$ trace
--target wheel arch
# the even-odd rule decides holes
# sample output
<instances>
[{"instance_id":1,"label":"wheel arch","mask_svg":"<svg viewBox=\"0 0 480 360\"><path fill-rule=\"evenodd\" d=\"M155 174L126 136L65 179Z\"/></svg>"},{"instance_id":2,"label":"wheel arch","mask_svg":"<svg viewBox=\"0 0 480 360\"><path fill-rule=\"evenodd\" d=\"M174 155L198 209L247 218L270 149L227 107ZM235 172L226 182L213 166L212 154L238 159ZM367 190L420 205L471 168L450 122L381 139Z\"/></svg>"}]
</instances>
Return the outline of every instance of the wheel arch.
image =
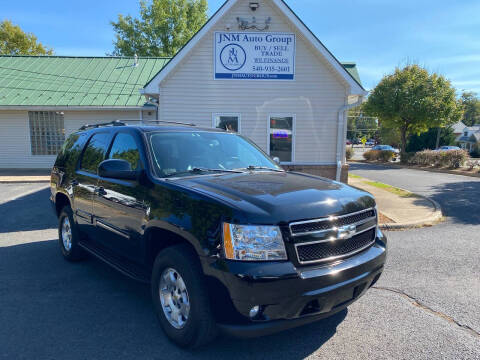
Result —
<instances>
[{"instance_id":1,"label":"wheel arch","mask_svg":"<svg viewBox=\"0 0 480 360\"><path fill-rule=\"evenodd\" d=\"M61 192L58 192L55 196L55 209L57 217L59 216L62 209L67 205L71 207L71 202L68 196L65 194Z\"/></svg>"},{"instance_id":2,"label":"wheel arch","mask_svg":"<svg viewBox=\"0 0 480 360\"><path fill-rule=\"evenodd\" d=\"M190 249L199 257L199 252L197 248L193 245L191 240L187 240L187 238L173 231L156 226L150 226L146 231L144 235L145 241L145 257L146 265L151 269L156 258L159 252L167 248L175 245L184 244Z\"/></svg>"}]
</instances>

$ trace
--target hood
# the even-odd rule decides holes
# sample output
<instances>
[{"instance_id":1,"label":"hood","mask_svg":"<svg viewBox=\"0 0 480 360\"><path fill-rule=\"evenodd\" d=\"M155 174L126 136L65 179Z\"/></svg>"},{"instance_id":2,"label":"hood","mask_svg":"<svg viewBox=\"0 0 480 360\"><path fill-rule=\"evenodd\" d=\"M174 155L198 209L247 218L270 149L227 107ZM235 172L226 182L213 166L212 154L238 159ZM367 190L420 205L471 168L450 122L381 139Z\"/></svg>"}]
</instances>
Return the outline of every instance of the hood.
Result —
<instances>
[{"instance_id":1,"label":"hood","mask_svg":"<svg viewBox=\"0 0 480 360\"><path fill-rule=\"evenodd\" d=\"M375 202L372 196L367 193L340 183L323 178L300 173L257 171L234 174L208 175L175 180L181 185L219 200L240 211L243 218L238 220L256 224L277 224L290 221L311 219L333 215L340 215L358 211L375 206Z\"/></svg>"}]
</instances>

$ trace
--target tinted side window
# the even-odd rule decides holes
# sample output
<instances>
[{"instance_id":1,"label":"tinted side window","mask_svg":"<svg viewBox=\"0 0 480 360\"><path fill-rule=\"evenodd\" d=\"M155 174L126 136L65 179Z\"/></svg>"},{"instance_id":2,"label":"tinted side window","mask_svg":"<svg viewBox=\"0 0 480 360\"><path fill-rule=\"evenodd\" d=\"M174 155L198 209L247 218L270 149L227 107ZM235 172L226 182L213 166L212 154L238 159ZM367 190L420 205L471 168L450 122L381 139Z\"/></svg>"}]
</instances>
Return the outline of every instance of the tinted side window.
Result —
<instances>
[{"instance_id":1,"label":"tinted side window","mask_svg":"<svg viewBox=\"0 0 480 360\"><path fill-rule=\"evenodd\" d=\"M61 167L66 167L70 168L71 166L75 167L76 163L81 152L88 138L87 134L83 133L77 133L70 135L64 143L60 152L57 157L55 165Z\"/></svg>"},{"instance_id":2,"label":"tinted side window","mask_svg":"<svg viewBox=\"0 0 480 360\"><path fill-rule=\"evenodd\" d=\"M83 170L93 173L97 174L97 169L100 162L104 160L105 156L109 143L110 137L110 133L99 133L93 135L90 140L83 154L80 167Z\"/></svg>"},{"instance_id":3,"label":"tinted side window","mask_svg":"<svg viewBox=\"0 0 480 360\"><path fill-rule=\"evenodd\" d=\"M132 170L137 170L140 166L140 153L137 145L135 140L131 134L125 133L119 133L115 138L109 154L109 159L122 159L127 161L131 164Z\"/></svg>"}]
</instances>

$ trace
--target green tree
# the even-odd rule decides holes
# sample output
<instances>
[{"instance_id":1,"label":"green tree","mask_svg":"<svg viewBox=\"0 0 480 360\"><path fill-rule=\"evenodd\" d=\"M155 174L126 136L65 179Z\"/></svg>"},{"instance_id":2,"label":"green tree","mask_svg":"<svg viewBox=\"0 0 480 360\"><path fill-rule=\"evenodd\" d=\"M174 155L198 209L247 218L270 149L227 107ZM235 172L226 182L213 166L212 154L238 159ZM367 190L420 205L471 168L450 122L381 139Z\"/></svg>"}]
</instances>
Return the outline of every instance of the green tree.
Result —
<instances>
[{"instance_id":1,"label":"green tree","mask_svg":"<svg viewBox=\"0 0 480 360\"><path fill-rule=\"evenodd\" d=\"M427 149L435 149L440 146L455 145L456 137L451 127L447 127L441 130L438 144L437 146L438 128L431 128L426 132L419 135L414 134L409 138L407 148L407 152L414 152L421 151Z\"/></svg>"},{"instance_id":2,"label":"green tree","mask_svg":"<svg viewBox=\"0 0 480 360\"><path fill-rule=\"evenodd\" d=\"M53 55L53 50L46 47L37 41L37 37L31 33L25 33L18 25L14 25L10 20L5 20L0 23L0 55Z\"/></svg>"},{"instance_id":3,"label":"green tree","mask_svg":"<svg viewBox=\"0 0 480 360\"><path fill-rule=\"evenodd\" d=\"M464 114L462 120L465 125L470 126L480 123L480 99L478 98L476 93L472 92L463 92L461 96L460 100L464 108Z\"/></svg>"},{"instance_id":4,"label":"green tree","mask_svg":"<svg viewBox=\"0 0 480 360\"><path fill-rule=\"evenodd\" d=\"M400 146L401 142L401 138L400 134L399 129L394 127L395 128L387 127L380 119L379 121L379 129L378 134L379 140L381 144L387 144L396 147Z\"/></svg>"},{"instance_id":5,"label":"green tree","mask_svg":"<svg viewBox=\"0 0 480 360\"><path fill-rule=\"evenodd\" d=\"M427 70L417 65L408 65L402 69L397 68L393 74L384 77L372 92L364 106L368 113L379 117L386 127L399 129L401 150L405 154L408 137L413 134L420 134L427 131L431 128L445 127L459 121L462 115L462 108L455 98L455 90L444 77L434 73L430 75Z\"/></svg>"},{"instance_id":6,"label":"green tree","mask_svg":"<svg viewBox=\"0 0 480 360\"><path fill-rule=\"evenodd\" d=\"M140 19L129 16L118 15L118 21L111 23L116 34L115 38L113 55L132 56L136 54L140 56L173 56L203 25L207 19L207 0L140 0Z\"/></svg>"}]
</instances>

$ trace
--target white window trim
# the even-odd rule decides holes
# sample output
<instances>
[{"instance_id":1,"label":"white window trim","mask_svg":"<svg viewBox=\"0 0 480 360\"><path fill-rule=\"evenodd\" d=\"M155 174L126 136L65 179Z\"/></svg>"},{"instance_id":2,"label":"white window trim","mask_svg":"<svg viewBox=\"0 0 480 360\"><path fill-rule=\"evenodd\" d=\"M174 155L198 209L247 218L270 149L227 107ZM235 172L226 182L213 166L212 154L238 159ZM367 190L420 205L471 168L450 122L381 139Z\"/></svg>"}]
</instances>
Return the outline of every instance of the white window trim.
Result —
<instances>
[{"instance_id":1,"label":"white window trim","mask_svg":"<svg viewBox=\"0 0 480 360\"><path fill-rule=\"evenodd\" d=\"M282 165L291 165L295 164L295 158L296 136L296 114L288 113L270 113L267 117L267 152L269 156L270 154L270 123L271 117L292 117L293 119L292 130L292 161L290 162L281 162Z\"/></svg>"},{"instance_id":2,"label":"white window trim","mask_svg":"<svg viewBox=\"0 0 480 360\"><path fill-rule=\"evenodd\" d=\"M241 134L242 132L242 128L241 126L242 122L242 118L240 113L233 113L219 112L215 112L217 113L212 113L212 128L216 128L215 119L215 117L219 116L234 117L238 117L238 134Z\"/></svg>"}]
</instances>

